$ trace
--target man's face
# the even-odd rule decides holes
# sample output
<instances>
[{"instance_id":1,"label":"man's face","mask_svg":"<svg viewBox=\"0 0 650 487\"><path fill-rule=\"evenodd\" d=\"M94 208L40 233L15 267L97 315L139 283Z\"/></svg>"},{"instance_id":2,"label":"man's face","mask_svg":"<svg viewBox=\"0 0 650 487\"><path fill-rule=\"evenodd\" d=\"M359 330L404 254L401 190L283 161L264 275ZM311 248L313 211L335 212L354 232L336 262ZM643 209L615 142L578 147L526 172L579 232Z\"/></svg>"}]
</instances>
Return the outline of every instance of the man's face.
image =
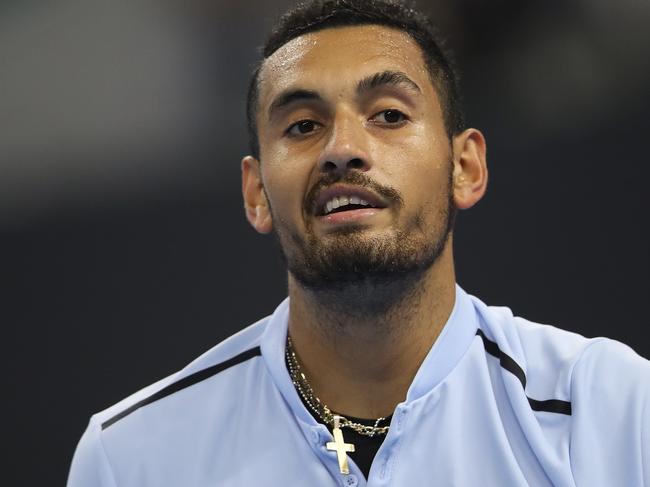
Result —
<instances>
[{"instance_id":1,"label":"man's face","mask_svg":"<svg viewBox=\"0 0 650 487\"><path fill-rule=\"evenodd\" d=\"M430 78L419 45L405 33L385 27L370 25L328 29L296 38L282 47L266 60L260 75L257 123L261 150L260 155L261 186L270 206L273 226L277 234L290 271L298 281L310 288L327 288L368 279L390 279L430 267L447 243L453 210L451 191L452 149L445 130L439 98Z\"/></svg>"}]
</instances>

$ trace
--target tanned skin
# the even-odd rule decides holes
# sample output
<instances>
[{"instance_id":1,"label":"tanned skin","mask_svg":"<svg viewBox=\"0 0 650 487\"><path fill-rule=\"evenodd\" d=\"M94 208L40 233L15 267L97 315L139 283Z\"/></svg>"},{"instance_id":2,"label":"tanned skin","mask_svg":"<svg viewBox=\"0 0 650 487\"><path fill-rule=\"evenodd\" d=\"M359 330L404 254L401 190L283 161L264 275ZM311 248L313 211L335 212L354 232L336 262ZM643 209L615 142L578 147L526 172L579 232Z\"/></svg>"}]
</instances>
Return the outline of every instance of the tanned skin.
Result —
<instances>
[{"instance_id":1,"label":"tanned skin","mask_svg":"<svg viewBox=\"0 0 650 487\"><path fill-rule=\"evenodd\" d=\"M445 129L440 97L428 72L419 46L407 33L383 26L369 25L325 29L296 38L280 48L264 62L260 76L260 91L257 120L261 152L259 160L249 155L242 159L243 191L247 219L260 234L275 230L286 255L300 258L300 239L309 235L324 248L340 248L351 235L359 241L396 241L396 235L405 235L415 252L438 238L442 249L433 264L415 277L380 285L367 281L318 291L303 284L289 271L288 285L290 300L289 332L302 366L317 396L336 413L362 418L387 417L406 396L407 390L425 357L442 330L454 306L455 286L452 233L444 233L449 215L444 211L450 201L455 209L468 209L483 197L487 186L486 144L482 133L475 129L468 129L450 139ZM379 184L393 188L403 197L400 206L387 201L385 207L372 211L357 210L346 217L327 218L304 206L310 190L325 172L343 174L356 170ZM383 72L400 73L413 82L390 83L359 91L359 81ZM278 106L278 100L284 93L302 91L311 94Z\"/></svg>"}]
</instances>

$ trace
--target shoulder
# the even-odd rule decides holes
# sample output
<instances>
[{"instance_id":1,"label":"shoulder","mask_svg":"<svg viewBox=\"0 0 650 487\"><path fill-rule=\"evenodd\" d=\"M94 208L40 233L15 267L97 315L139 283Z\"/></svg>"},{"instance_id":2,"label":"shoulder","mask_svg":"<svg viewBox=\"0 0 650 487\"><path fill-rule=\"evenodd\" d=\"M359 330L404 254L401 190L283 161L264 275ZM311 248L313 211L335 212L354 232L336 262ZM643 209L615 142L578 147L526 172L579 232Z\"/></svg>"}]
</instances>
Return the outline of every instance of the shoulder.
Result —
<instances>
[{"instance_id":1,"label":"shoulder","mask_svg":"<svg viewBox=\"0 0 650 487\"><path fill-rule=\"evenodd\" d=\"M508 308L487 306L476 298L472 298L479 320L478 334L483 340L486 353L498 356L504 383L511 383L515 375L523 387L519 385L510 389L516 397L511 397L511 401L521 404L519 394L523 391L534 415L526 413L522 417L535 418L533 431L544 431L544 451L564 453L576 485L650 485L650 362L638 355L629 346L607 338L589 338L551 326L540 324L515 316Z\"/></svg>"},{"instance_id":2,"label":"shoulder","mask_svg":"<svg viewBox=\"0 0 650 487\"><path fill-rule=\"evenodd\" d=\"M599 339L585 349L573 368L571 383L573 410L570 444L571 465L577 485L650 485L650 362L636 354L630 347L613 340Z\"/></svg>"},{"instance_id":3,"label":"shoulder","mask_svg":"<svg viewBox=\"0 0 650 487\"><path fill-rule=\"evenodd\" d=\"M224 340L197 358L182 369L136 392L110 407L94 415L92 419L104 429L108 427L137 410L150 404L207 380L223 377L221 373L247 362L251 359L260 356L260 339L268 320L266 317Z\"/></svg>"},{"instance_id":4,"label":"shoulder","mask_svg":"<svg viewBox=\"0 0 650 487\"><path fill-rule=\"evenodd\" d=\"M562 362L574 360L593 341L578 334L555 327L551 325L537 323L514 315L510 308L501 306L488 306L477 298L471 297L480 318L481 328L484 332L510 354L523 360L529 357L543 357L548 361L552 360Z\"/></svg>"},{"instance_id":5,"label":"shoulder","mask_svg":"<svg viewBox=\"0 0 650 487\"><path fill-rule=\"evenodd\" d=\"M197 438L206 424L213 422L215 415L223 418L237 408L236 395L232 392L240 390L244 377L261 377L260 341L268 322L268 316L215 346L179 371L140 390L114 405L92 416L89 424L76 449L68 480L68 487L89 485L114 486L116 472L124 477L131 477L129 471L135 458L144 463L148 461L156 464L156 469L163 469L156 458L155 452L160 453L162 444L173 450L162 456L168 461L181 456L187 448L185 441L189 438ZM249 380L251 390L257 385Z\"/></svg>"},{"instance_id":6,"label":"shoulder","mask_svg":"<svg viewBox=\"0 0 650 487\"><path fill-rule=\"evenodd\" d=\"M549 325L536 323L514 315L508 307L488 306L476 298L472 298L480 319L480 328L486 339L495 343L499 350L517 363L525 375L526 388L530 397L554 397L574 401L589 395L593 396L599 393L627 390L640 396L650 383L650 362L637 355L631 348L617 341L605 338L587 338L581 335Z\"/></svg>"},{"instance_id":7,"label":"shoulder","mask_svg":"<svg viewBox=\"0 0 650 487\"><path fill-rule=\"evenodd\" d=\"M640 418L644 410L648 413L650 405L650 362L637 354L628 346L617 341L603 338L595 341L581 354L574 367L572 377L572 388L576 401L580 401L579 406L611 411L615 410L633 412Z\"/></svg>"}]
</instances>

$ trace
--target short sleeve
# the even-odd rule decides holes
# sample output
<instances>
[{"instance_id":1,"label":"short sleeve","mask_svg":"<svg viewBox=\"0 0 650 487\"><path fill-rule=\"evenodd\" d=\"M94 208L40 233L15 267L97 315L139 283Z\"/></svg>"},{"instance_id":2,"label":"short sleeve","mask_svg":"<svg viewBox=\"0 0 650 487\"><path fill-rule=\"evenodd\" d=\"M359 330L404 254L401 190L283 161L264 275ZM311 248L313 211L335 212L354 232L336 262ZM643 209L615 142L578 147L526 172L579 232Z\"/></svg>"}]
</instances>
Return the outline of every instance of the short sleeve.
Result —
<instances>
[{"instance_id":1,"label":"short sleeve","mask_svg":"<svg viewBox=\"0 0 650 487\"><path fill-rule=\"evenodd\" d=\"M617 485L650 487L650 384L650 362L637 355L631 348L612 340L602 339L595 342L586 349L575 364L571 380L572 423L570 447L571 464L576 486L608 486Z\"/></svg>"},{"instance_id":2,"label":"short sleeve","mask_svg":"<svg viewBox=\"0 0 650 487\"><path fill-rule=\"evenodd\" d=\"M117 487L100 438L101 430L98 424L92 418L75 451L68 478L67 487Z\"/></svg>"}]
</instances>

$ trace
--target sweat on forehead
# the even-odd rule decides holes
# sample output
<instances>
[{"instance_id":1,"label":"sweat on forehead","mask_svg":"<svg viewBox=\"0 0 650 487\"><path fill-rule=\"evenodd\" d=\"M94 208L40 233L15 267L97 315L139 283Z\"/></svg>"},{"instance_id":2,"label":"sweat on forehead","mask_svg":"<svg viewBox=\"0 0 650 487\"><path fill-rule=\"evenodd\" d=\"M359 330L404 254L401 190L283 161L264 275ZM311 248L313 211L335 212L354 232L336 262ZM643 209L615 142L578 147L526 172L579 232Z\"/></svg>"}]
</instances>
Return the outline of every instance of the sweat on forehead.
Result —
<instances>
[{"instance_id":1,"label":"sweat on forehead","mask_svg":"<svg viewBox=\"0 0 650 487\"><path fill-rule=\"evenodd\" d=\"M315 32L294 39L280 48L264 61L259 76L259 86L258 121L264 114L277 95L290 87L308 89L318 91L327 86L341 88L345 85L351 89L359 89L358 83L364 81L367 86L373 75L393 73L392 77L384 75L384 84L397 84L401 81L417 87L431 84L423 56L417 44L406 33L382 26L368 25L366 26L342 27Z\"/></svg>"},{"instance_id":2,"label":"sweat on forehead","mask_svg":"<svg viewBox=\"0 0 650 487\"><path fill-rule=\"evenodd\" d=\"M253 156L259 157L259 145L257 129L257 119L260 95L260 78L268 79L267 73L263 72L276 53L292 43L294 52L286 48L283 55L276 58L279 67L283 67L286 72L300 50L301 43L307 44L315 40L309 34L340 28L372 26L405 34L407 41L417 46L424 61L420 67L427 70L442 106L445 128L450 138L465 129L465 123L461 106L456 74L448 51L444 49L440 37L428 18L416 9L399 0L309 0L288 11L281 17L269 36L263 50L264 59L257 65L250 80L246 105L250 151ZM370 41L376 43L377 39Z\"/></svg>"}]
</instances>

